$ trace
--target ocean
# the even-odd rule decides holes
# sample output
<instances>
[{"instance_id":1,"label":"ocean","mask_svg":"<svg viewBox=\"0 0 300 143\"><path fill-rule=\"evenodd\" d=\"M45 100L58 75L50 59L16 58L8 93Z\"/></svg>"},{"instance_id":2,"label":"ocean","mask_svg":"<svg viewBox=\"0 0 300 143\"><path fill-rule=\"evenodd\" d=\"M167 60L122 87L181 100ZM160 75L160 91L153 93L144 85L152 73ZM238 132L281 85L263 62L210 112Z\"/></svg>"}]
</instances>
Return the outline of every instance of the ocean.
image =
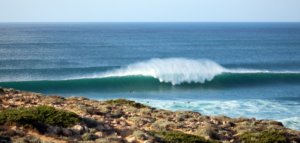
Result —
<instances>
[{"instance_id":1,"label":"ocean","mask_svg":"<svg viewBox=\"0 0 300 143\"><path fill-rule=\"evenodd\" d=\"M300 130L300 23L0 23L0 86L43 93L48 95L83 96L98 100L121 98L133 100L158 108L174 110L191 110L206 115L223 115L231 117L245 117L261 119L271 119L283 122L285 126L293 129Z\"/></svg>"}]
</instances>

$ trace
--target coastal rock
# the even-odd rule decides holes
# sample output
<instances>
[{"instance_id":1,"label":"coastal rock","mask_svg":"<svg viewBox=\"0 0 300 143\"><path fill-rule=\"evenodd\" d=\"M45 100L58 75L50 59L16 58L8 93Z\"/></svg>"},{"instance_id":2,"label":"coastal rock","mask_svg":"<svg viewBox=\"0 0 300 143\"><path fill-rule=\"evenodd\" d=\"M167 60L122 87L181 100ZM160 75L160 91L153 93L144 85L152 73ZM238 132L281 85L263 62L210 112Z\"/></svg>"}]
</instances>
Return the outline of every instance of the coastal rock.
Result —
<instances>
[{"instance_id":1,"label":"coastal rock","mask_svg":"<svg viewBox=\"0 0 300 143\"><path fill-rule=\"evenodd\" d=\"M93 134L95 135L99 138L106 136L105 135L105 133L100 131L96 132Z\"/></svg>"},{"instance_id":2,"label":"coastal rock","mask_svg":"<svg viewBox=\"0 0 300 143\"><path fill-rule=\"evenodd\" d=\"M68 137L73 135L72 131L69 129L64 128L63 127L62 132L63 135Z\"/></svg>"},{"instance_id":3,"label":"coastal rock","mask_svg":"<svg viewBox=\"0 0 300 143\"><path fill-rule=\"evenodd\" d=\"M71 128L77 133L80 134L86 131L87 127L80 125L76 125Z\"/></svg>"},{"instance_id":4,"label":"coastal rock","mask_svg":"<svg viewBox=\"0 0 300 143\"><path fill-rule=\"evenodd\" d=\"M106 128L101 124L96 126L96 130L100 131L104 131Z\"/></svg>"},{"instance_id":5,"label":"coastal rock","mask_svg":"<svg viewBox=\"0 0 300 143\"><path fill-rule=\"evenodd\" d=\"M4 95L5 93L4 89L2 88L0 88L0 95Z\"/></svg>"},{"instance_id":6,"label":"coastal rock","mask_svg":"<svg viewBox=\"0 0 300 143\"><path fill-rule=\"evenodd\" d=\"M134 137L129 137L128 139L127 137L127 142L130 143L137 143L137 139Z\"/></svg>"},{"instance_id":7,"label":"coastal rock","mask_svg":"<svg viewBox=\"0 0 300 143\"><path fill-rule=\"evenodd\" d=\"M202 136L208 139L213 139L217 140L220 139L220 135L219 135L214 127L211 127L213 126L209 123L205 123L203 127L199 127L196 132L198 136L199 135Z\"/></svg>"},{"instance_id":8,"label":"coastal rock","mask_svg":"<svg viewBox=\"0 0 300 143\"><path fill-rule=\"evenodd\" d=\"M62 129L60 127L54 126L50 126L47 130L47 131L49 134L58 135L62 133Z\"/></svg>"},{"instance_id":9,"label":"coastal rock","mask_svg":"<svg viewBox=\"0 0 300 143\"><path fill-rule=\"evenodd\" d=\"M3 93L0 97L0 109L4 112L0 112L0 142L5 141L16 142L21 141L25 142L29 141L48 142L101 142L114 143L127 142L150 143L181 139L186 140L191 137L194 140L214 141L226 143L237 143L250 140L253 138L258 142L263 139L274 141L273 135L278 135L279 138L275 138L275 142L285 140L289 142L300 142L300 132L298 131L285 128L281 122L269 120L260 120L244 118L231 118L224 116L206 116L196 112L186 111L178 111L174 112L160 109L156 109L137 103L123 99L104 101L96 101L81 97L75 97L65 98L57 96L45 96L36 93L26 92L10 89L0 88L0 93ZM63 115L53 117L58 117L73 116L72 120L47 119L47 116L41 118L51 124L37 126L41 123L28 125L33 118L31 114L24 114L24 117L14 116L19 114L5 114L5 111L9 111L12 109L31 109L34 107L42 107L47 111L63 113ZM27 120L9 120L9 119L31 119ZM46 130L41 130L41 127L46 127ZM8 118L6 116L13 116Z\"/></svg>"},{"instance_id":10,"label":"coastal rock","mask_svg":"<svg viewBox=\"0 0 300 143\"><path fill-rule=\"evenodd\" d=\"M141 140L147 140L149 137L149 135L143 131L139 130L137 130L133 132L132 136L133 136L138 139Z\"/></svg>"}]
</instances>

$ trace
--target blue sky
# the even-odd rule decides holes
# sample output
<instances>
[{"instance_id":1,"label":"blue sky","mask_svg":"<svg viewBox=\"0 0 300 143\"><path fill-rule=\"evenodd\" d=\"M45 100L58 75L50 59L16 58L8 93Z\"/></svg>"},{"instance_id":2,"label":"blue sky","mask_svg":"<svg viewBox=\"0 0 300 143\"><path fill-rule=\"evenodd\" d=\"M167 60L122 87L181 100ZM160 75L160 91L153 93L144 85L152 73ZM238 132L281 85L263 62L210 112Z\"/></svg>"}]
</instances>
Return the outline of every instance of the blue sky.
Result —
<instances>
[{"instance_id":1,"label":"blue sky","mask_svg":"<svg viewBox=\"0 0 300 143\"><path fill-rule=\"evenodd\" d=\"M300 22L300 0L0 0L0 22L296 22L294 21Z\"/></svg>"}]
</instances>

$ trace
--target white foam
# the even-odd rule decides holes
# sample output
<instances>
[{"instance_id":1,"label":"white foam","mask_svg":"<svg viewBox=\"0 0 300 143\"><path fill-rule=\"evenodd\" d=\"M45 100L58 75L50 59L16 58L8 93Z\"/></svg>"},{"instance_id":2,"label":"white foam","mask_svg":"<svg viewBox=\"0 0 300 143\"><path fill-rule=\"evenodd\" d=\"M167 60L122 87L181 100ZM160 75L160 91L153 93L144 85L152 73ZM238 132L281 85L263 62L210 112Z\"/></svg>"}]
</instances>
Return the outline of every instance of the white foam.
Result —
<instances>
[{"instance_id":1,"label":"white foam","mask_svg":"<svg viewBox=\"0 0 300 143\"><path fill-rule=\"evenodd\" d=\"M179 84L184 82L191 83L191 82L202 83L212 80L215 76L220 74L226 71L226 69L218 64L212 61L208 60L196 60L181 58L169 58L165 59L152 59L147 61L131 64L126 67L122 68L102 74L100 77L111 77L132 76L137 75L146 76L150 76L158 79L162 82L169 82L174 85Z\"/></svg>"},{"instance_id":2,"label":"white foam","mask_svg":"<svg viewBox=\"0 0 300 143\"><path fill-rule=\"evenodd\" d=\"M205 115L224 115L232 117L245 117L250 118L254 117L258 119L270 119L279 121L283 123L286 127L298 130L300 130L300 120L298 106L294 105L299 103L292 101L278 101L274 100L252 99L228 100L193 100L185 99L175 100L177 99L171 100L145 99L131 99L144 104L149 105L153 107L164 109L175 110L190 110L198 112Z\"/></svg>"},{"instance_id":3,"label":"white foam","mask_svg":"<svg viewBox=\"0 0 300 143\"><path fill-rule=\"evenodd\" d=\"M236 73L240 74L249 73L260 73L275 74L296 73L300 73L297 71L274 71L254 69L228 69L224 67L213 61L209 60L199 59L199 60L183 58L173 58L159 59L157 58L146 61L134 63L122 68L111 71L106 72L99 75L95 75L88 78L99 78L112 77L135 76L150 76L159 79L160 82L169 82L175 85L180 84L185 82L188 83L204 83L207 81L211 81L214 77L223 73Z\"/></svg>"},{"instance_id":4,"label":"white foam","mask_svg":"<svg viewBox=\"0 0 300 143\"><path fill-rule=\"evenodd\" d=\"M297 129L300 130L300 116L296 117L292 117L279 120L281 122L288 127L293 129Z\"/></svg>"},{"instance_id":5,"label":"white foam","mask_svg":"<svg viewBox=\"0 0 300 143\"><path fill-rule=\"evenodd\" d=\"M208 81L211 81L214 77L223 73L229 73L244 74L255 73L278 74L288 74L292 73L299 74L300 71L274 71L255 69L245 69L241 68L235 69L229 69L222 66L215 62L210 60L200 59L174 58L169 58L161 59L157 58L130 64L121 68L105 72L94 74L89 74L85 73L80 75L58 75L47 77L37 74L28 74L20 76L13 76L15 77L8 76L0 77L0 82L19 81L29 81L52 80L71 80L91 78L103 78L112 77L135 76L150 76L156 78L161 82L168 82L177 85L185 82L188 83L204 83Z\"/></svg>"}]
</instances>

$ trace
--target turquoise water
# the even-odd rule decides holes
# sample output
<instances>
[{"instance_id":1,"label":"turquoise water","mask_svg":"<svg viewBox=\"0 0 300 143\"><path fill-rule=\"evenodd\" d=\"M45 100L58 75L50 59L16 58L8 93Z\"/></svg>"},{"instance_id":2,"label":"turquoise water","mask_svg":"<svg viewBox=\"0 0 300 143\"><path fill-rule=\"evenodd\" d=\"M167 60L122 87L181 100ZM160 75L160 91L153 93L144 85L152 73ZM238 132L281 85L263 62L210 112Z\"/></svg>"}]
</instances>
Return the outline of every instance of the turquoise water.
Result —
<instances>
[{"instance_id":1,"label":"turquoise water","mask_svg":"<svg viewBox=\"0 0 300 143\"><path fill-rule=\"evenodd\" d=\"M49 94L60 94L66 96L84 96L100 100L116 98L125 98L135 100L159 108L175 110L191 110L200 112L207 115L226 115L232 117L254 117L260 119L272 119L281 121L288 127L300 130L300 23L1 23L0 28L0 86L33 91Z\"/></svg>"}]
</instances>

